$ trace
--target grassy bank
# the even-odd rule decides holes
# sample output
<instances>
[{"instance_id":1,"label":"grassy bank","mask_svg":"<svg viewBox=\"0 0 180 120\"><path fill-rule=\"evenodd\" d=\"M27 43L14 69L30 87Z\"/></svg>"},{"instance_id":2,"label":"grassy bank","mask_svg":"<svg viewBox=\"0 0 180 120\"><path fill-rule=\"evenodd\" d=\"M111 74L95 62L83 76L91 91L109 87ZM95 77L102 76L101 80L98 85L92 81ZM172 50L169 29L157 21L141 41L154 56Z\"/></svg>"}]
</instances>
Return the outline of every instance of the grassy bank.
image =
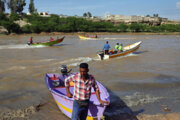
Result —
<instances>
[{"instance_id":1,"label":"grassy bank","mask_svg":"<svg viewBox=\"0 0 180 120\"><path fill-rule=\"evenodd\" d=\"M0 34L0 36L38 36L42 35L53 36L67 36L65 35L69 36L80 35L80 34L82 35L86 34L87 35L96 35L94 34L101 35L180 35L180 32L163 32L157 33L141 32L123 32L119 33L115 32L82 32L84 33L80 32L72 32L68 33L62 32L52 32L50 33L43 32L39 33L28 33L30 34L24 33L20 34L12 33L7 35L5 34Z\"/></svg>"},{"instance_id":2,"label":"grassy bank","mask_svg":"<svg viewBox=\"0 0 180 120\"><path fill-rule=\"evenodd\" d=\"M180 32L180 24L164 24L156 26L149 25L144 23L137 23L127 24L121 23L116 25L111 22L105 21L91 21L87 19L74 17L61 18L57 15L52 15L49 17L43 17L36 14L29 15L25 15L25 14L20 16L16 14L13 14L8 17L8 16L1 14L0 15L0 26L2 26L7 29L8 33L9 34L14 33L18 34L22 34L27 33L25 34L34 33L47 33L51 34L55 32L61 32L70 34L74 33L83 32L98 32L98 34L102 33L109 33L113 34L117 33L119 34L140 33L144 34L144 32L147 33L154 34L159 33L168 34L176 32ZM20 21L22 22L17 22Z\"/></svg>"}]
</instances>

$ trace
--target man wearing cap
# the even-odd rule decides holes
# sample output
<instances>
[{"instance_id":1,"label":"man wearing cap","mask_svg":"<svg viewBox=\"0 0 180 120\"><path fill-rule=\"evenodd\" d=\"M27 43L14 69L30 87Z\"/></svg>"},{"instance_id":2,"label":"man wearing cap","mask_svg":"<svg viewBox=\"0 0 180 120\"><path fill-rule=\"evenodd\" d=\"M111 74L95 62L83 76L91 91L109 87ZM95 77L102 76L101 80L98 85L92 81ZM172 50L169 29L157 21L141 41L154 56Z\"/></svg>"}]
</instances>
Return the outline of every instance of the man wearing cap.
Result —
<instances>
[{"instance_id":1,"label":"man wearing cap","mask_svg":"<svg viewBox=\"0 0 180 120\"><path fill-rule=\"evenodd\" d=\"M71 75L65 79L65 84L67 95L67 96L71 98L72 97L74 98L73 105L72 120L86 120L87 115L88 113L89 101L91 93L91 88L93 87L96 92L96 94L97 98L102 105L107 104L108 104L108 101L105 101L101 100L100 96L99 89L96 82L94 77L92 75L88 74L89 70L88 68L88 64L86 63L81 63L80 66L80 72L79 72L75 74ZM72 96L72 94L69 90L71 80L72 81L74 82L74 92Z\"/></svg>"}]
</instances>

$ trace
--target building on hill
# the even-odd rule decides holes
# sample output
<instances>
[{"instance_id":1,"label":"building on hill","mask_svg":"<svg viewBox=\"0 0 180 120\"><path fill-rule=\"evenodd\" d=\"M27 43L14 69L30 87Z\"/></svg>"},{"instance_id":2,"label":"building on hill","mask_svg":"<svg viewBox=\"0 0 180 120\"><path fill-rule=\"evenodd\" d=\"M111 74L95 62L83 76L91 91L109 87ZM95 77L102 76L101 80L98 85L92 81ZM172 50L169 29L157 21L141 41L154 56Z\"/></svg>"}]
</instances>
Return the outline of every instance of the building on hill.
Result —
<instances>
[{"instance_id":1,"label":"building on hill","mask_svg":"<svg viewBox=\"0 0 180 120\"><path fill-rule=\"evenodd\" d=\"M49 17L50 15L46 12L38 12L39 15L45 17Z\"/></svg>"},{"instance_id":2,"label":"building on hill","mask_svg":"<svg viewBox=\"0 0 180 120\"><path fill-rule=\"evenodd\" d=\"M49 16L48 12L38 12L38 15L45 17L49 17L50 15ZM30 15L32 14L28 12L28 13L25 14Z\"/></svg>"},{"instance_id":3,"label":"building on hill","mask_svg":"<svg viewBox=\"0 0 180 120\"><path fill-rule=\"evenodd\" d=\"M152 17L136 16L137 15L131 16L117 15L113 15L107 14L109 15L105 15L104 18L105 21L109 21L114 23L115 24L123 23L127 24L136 23L145 23L151 25L160 25L162 21L166 21L168 19L166 18L156 17Z\"/></svg>"}]
</instances>

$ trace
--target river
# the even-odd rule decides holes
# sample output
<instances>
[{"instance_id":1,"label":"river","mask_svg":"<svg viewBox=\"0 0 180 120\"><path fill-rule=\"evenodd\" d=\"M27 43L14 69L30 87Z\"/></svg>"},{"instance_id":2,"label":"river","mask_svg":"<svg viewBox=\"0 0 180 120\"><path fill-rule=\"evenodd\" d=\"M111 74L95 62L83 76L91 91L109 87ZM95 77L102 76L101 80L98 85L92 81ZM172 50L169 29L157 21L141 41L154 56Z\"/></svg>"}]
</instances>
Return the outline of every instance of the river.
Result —
<instances>
[{"instance_id":1,"label":"river","mask_svg":"<svg viewBox=\"0 0 180 120\"><path fill-rule=\"evenodd\" d=\"M113 104L112 103L111 108L104 113L111 116L118 114L120 108L115 107L118 103L119 100L123 101L127 106L131 110L135 113L145 113L149 114L166 113L162 110L164 106L170 108L169 112L180 112L180 43L180 35L99 35L100 39L96 40L80 40L76 35L67 35L62 43L49 47L41 46L33 47L26 45L31 35L21 35L7 36L1 35L0 38L0 112L0 116L6 118L3 116L12 116L9 118L24 118L20 115L26 115L25 118L34 119L43 119L47 120L50 119L57 120L61 118L69 120L66 116L61 113L45 84L44 77L45 73L60 73L60 66L64 64L74 72L78 71L78 65L82 62L87 62L90 67L89 73L95 76L95 78L106 86L116 97L111 99ZM131 44L139 41L143 41L140 47L135 53L126 56L102 61L97 57L96 52L102 49L106 41L109 41L110 46L113 48L117 42L122 43L125 45ZM25 109L36 105L41 105L40 110L34 114L31 110L31 113L24 112ZM50 36L40 35L33 36L33 41L41 41L48 40ZM5 114L7 110L9 114ZM55 38L58 36L52 36Z\"/></svg>"}]
</instances>

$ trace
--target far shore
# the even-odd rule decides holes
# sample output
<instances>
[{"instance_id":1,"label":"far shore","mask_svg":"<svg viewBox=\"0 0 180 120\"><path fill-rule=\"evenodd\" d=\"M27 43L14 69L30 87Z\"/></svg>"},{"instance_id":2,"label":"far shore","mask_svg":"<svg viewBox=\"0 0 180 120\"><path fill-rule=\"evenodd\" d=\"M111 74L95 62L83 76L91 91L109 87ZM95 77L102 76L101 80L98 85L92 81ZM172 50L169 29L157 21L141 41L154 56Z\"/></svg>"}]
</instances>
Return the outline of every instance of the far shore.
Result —
<instances>
[{"instance_id":1,"label":"far shore","mask_svg":"<svg viewBox=\"0 0 180 120\"><path fill-rule=\"evenodd\" d=\"M90 35L97 35L95 34L100 35L180 35L180 32L170 32L158 33L142 32L118 32L120 33L114 32L74 32L70 33L60 32L52 32L48 33L44 32L42 32L38 34L37 33L25 34L18 34L12 33L7 35L3 34L0 34L0 36L18 36L16 35L21 36L36 36L43 35L54 36L52 35L56 36L59 35L61 36L66 35L70 36L77 35L85 35L83 34Z\"/></svg>"}]
</instances>

